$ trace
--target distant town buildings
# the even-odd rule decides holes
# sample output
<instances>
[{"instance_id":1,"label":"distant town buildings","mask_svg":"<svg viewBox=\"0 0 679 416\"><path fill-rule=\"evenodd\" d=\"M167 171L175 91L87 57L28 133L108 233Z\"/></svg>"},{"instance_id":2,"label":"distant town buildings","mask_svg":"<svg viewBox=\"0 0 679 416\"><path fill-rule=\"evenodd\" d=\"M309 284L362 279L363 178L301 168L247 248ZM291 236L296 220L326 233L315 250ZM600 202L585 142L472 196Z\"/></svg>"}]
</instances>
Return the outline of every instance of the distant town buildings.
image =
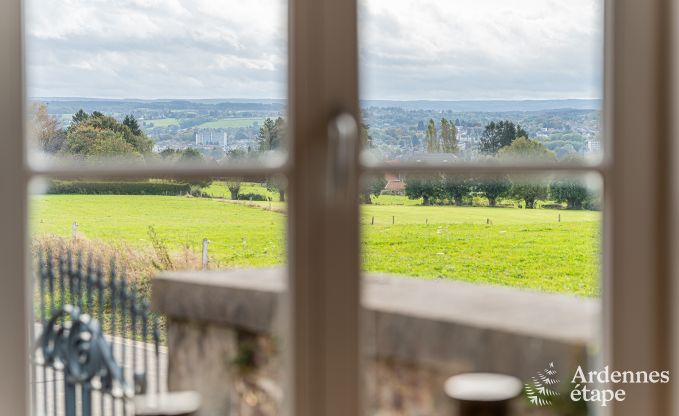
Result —
<instances>
[{"instance_id":1,"label":"distant town buildings","mask_svg":"<svg viewBox=\"0 0 679 416\"><path fill-rule=\"evenodd\" d=\"M588 140L586 143L586 153L600 153L601 151L601 144L599 140L593 139L592 140Z\"/></svg>"}]
</instances>

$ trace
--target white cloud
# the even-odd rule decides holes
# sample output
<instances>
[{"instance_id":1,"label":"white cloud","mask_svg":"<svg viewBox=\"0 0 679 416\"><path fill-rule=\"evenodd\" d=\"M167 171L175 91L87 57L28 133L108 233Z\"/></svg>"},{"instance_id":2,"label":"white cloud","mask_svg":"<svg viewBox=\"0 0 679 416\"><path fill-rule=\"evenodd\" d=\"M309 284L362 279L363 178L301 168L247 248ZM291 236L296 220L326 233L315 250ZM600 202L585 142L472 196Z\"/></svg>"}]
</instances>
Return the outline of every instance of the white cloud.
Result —
<instances>
[{"instance_id":1,"label":"white cloud","mask_svg":"<svg viewBox=\"0 0 679 416\"><path fill-rule=\"evenodd\" d=\"M588 98L601 97L602 39L602 0L458 0L452 1L430 0L362 0L360 16L363 42L361 50L362 92L366 98L463 100L472 99Z\"/></svg>"},{"instance_id":2,"label":"white cloud","mask_svg":"<svg viewBox=\"0 0 679 416\"><path fill-rule=\"evenodd\" d=\"M73 96L154 98L285 97L286 61L286 1L279 0L27 0L27 61L29 94L33 96ZM365 98L387 99L584 98L601 96L602 19L601 0L360 0L362 92Z\"/></svg>"}]
</instances>

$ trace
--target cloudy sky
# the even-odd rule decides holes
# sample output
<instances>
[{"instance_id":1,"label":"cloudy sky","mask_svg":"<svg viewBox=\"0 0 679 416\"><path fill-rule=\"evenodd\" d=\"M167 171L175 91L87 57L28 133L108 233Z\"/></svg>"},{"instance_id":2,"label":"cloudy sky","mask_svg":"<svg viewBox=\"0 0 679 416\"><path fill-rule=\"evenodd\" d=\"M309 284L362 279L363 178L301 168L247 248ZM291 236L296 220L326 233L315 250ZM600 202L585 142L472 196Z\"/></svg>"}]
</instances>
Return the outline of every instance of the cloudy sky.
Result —
<instances>
[{"instance_id":1,"label":"cloudy sky","mask_svg":"<svg viewBox=\"0 0 679 416\"><path fill-rule=\"evenodd\" d=\"M286 48L285 1L278 0L28 0L26 25L28 85L29 95L37 97L169 98L285 98ZM602 20L602 0L359 0L360 7L362 96L368 99L428 99L451 100L496 99L601 98Z\"/></svg>"}]
</instances>

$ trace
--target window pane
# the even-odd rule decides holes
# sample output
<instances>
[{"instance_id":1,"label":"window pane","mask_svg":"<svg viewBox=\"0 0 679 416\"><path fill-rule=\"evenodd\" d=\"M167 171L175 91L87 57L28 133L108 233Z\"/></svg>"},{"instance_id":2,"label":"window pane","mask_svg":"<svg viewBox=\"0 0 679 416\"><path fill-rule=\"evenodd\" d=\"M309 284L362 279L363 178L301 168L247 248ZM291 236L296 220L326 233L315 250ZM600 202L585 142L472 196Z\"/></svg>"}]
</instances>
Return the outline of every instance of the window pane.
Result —
<instances>
[{"instance_id":1,"label":"window pane","mask_svg":"<svg viewBox=\"0 0 679 416\"><path fill-rule=\"evenodd\" d=\"M286 193L284 178L221 178L217 179L106 181L50 179L34 185L34 192L30 197L30 226L34 270L35 364L33 368L35 415L63 415L67 406L61 363L74 362L60 349L53 353L54 361L50 361L50 346L37 340L46 328L67 328L62 322L80 322L72 306L96 321L84 317L78 330L84 327L96 337L99 323L105 340L113 346L115 365L124 368L124 385L113 373L114 383L109 390L105 378L98 375L74 384L79 396L84 385L93 388L93 414L121 414L124 405L129 415L149 404L142 393L193 391L202 395L201 410L210 414L261 412L274 415L282 409L282 389L277 383L284 373L281 349L287 335L283 330L286 316L277 306L279 298L285 294L285 210L280 200ZM111 400L126 390L136 388L126 400ZM81 347L83 357L89 357L90 343ZM50 323L51 317L65 315Z\"/></svg>"},{"instance_id":2,"label":"window pane","mask_svg":"<svg viewBox=\"0 0 679 416\"><path fill-rule=\"evenodd\" d=\"M31 128L28 135L33 161L62 159L69 163L94 163L175 164L175 152L198 151L204 158L181 154L179 159L194 164L223 161L230 154L247 155L248 159L279 160L276 154L285 148L287 46L286 29L286 3L281 0L264 0L243 3L231 0L213 1L60 1L28 0L25 21L27 88Z\"/></svg>"},{"instance_id":3,"label":"window pane","mask_svg":"<svg viewBox=\"0 0 679 416\"><path fill-rule=\"evenodd\" d=\"M444 383L448 377L468 372L488 372L512 375L522 388L553 362L561 382L553 388L561 395L552 401L555 414L587 414L586 409L569 399L571 375L578 365L588 366L587 350L598 346L601 251L601 188L599 176L527 175L514 174L490 176L401 174L394 172L381 177L364 178L363 203L361 207L362 227L364 334L367 414L455 414L450 408L460 404L444 395ZM530 391L517 391L515 404L527 412L540 410L530 403ZM486 394L499 393L487 385Z\"/></svg>"},{"instance_id":4,"label":"window pane","mask_svg":"<svg viewBox=\"0 0 679 416\"><path fill-rule=\"evenodd\" d=\"M438 162L473 161L490 158L550 161L569 160L599 160L602 148L601 124L603 47L603 0L553 1L498 0L441 2L400 0L396 1L359 0L359 14L361 95L364 124L364 142L372 161ZM520 138L530 139L529 143L510 144ZM543 144L546 149L534 150L533 142Z\"/></svg>"}]
</instances>

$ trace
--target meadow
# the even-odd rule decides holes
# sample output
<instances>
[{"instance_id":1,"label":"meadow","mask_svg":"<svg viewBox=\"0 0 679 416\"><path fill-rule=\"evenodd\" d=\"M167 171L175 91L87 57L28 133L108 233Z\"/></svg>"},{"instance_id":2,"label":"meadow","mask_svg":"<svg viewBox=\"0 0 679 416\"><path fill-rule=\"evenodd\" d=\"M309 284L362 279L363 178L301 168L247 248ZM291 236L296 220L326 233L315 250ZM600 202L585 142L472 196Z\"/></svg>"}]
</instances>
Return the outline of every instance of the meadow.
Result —
<instances>
[{"instance_id":1,"label":"meadow","mask_svg":"<svg viewBox=\"0 0 679 416\"><path fill-rule=\"evenodd\" d=\"M151 124L155 127L160 127L179 126L179 120L175 118L165 118L161 119L154 119L146 120L146 124Z\"/></svg>"},{"instance_id":2,"label":"meadow","mask_svg":"<svg viewBox=\"0 0 679 416\"><path fill-rule=\"evenodd\" d=\"M598 296L600 213L589 211L561 211L537 209L438 206L434 207L413 206L403 205L364 205L361 210L363 263L365 270L432 279L445 278L591 296ZM284 204L276 202L233 202L220 198L219 184L214 184L215 198L101 195L36 195L31 198L31 223L33 237L59 236L70 238L72 222L78 222L78 235L82 238L144 249L152 246L148 227L153 227L158 238L172 252L189 251L199 254L203 238L209 238L211 267L262 266L281 264L285 261L285 223ZM240 192L265 191L257 185L246 184Z\"/></svg>"}]
</instances>

